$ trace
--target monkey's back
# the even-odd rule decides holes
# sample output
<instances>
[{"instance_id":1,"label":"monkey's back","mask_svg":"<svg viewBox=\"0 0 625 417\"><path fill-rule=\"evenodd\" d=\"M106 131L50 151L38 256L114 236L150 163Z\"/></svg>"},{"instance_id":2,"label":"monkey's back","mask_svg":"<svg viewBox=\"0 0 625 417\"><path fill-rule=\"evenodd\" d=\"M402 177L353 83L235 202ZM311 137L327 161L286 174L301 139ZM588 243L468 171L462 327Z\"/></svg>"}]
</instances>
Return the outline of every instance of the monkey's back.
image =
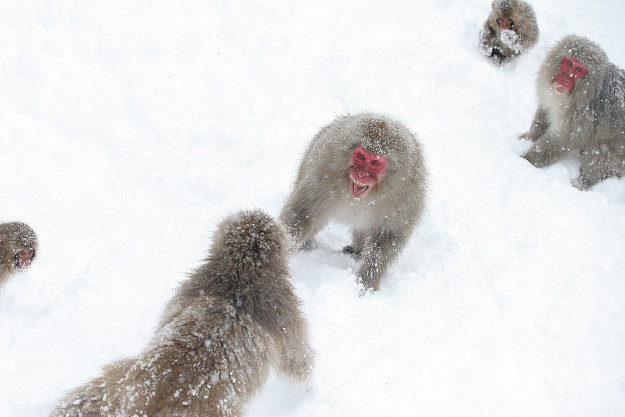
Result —
<instances>
[{"instance_id":1,"label":"monkey's back","mask_svg":"<svg viewBox=\"0 0 625 417\"><path fill-rule=\"evenodd\" d=\"M136 359L129 359L114 363L106 368L103 376L76 390L66 398L51 416L104 416L113 415L128 416L137 415L160 416L239 416L244 403L260 389L268 376L270 367L278 361L275 342L265 329L245 314L239 314L234 306L225 300L212 297L201 297L188 304L182 313L167 323L155 337L148 349Z\"/></svg>"}]
</instances>

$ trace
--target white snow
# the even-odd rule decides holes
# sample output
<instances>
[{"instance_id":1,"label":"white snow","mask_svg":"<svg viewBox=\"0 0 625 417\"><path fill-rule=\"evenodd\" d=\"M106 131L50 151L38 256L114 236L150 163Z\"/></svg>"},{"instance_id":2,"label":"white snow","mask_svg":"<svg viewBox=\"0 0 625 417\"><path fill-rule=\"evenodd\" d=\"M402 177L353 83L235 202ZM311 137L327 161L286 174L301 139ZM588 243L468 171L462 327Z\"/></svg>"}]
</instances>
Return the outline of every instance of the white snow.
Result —
<instances>
[{"instance_id":1,"label":"white snow","mask_svg":"<svg viewBox=\"0 0 625 417\"><path fill-rule=\"evenodd\" d=\"M355 260L338 252L349 240L347 228L333 224L319 235L317 249L292 258L292 275L311 326L311 343L317 354L311 392L295 390L282 378L274 375L248 408L248 416L533 416L625 416L625 180L610 179L583 193L569 185L578 167L573 159L539 170L519 157L529 144L516 138L528 129L535 107L534 79L546 49L569 32L587 36L601 45L615 64L625 67L625 4L621 1L547 0L534 4L542 36L536 47L515 61L498 69L479 52L479 32L490 9L490 0L443 0L193 1L187 0L82 2L73 0L4 2L0 15L0 167L1 221L21 220L33 226L40 238L40 254L32 267L0 288L0 415L7 417L45 416L65 391L98 375L103 364L138 353L150 338L164 306L181 280L204 258L218 220L241 208L262 208L276 217L292 184L303 149L318 129L341 114L375 110L400 120L420 136L430 173L427 216L377 294L358 297Z\"/></svg>"}]
</instances>

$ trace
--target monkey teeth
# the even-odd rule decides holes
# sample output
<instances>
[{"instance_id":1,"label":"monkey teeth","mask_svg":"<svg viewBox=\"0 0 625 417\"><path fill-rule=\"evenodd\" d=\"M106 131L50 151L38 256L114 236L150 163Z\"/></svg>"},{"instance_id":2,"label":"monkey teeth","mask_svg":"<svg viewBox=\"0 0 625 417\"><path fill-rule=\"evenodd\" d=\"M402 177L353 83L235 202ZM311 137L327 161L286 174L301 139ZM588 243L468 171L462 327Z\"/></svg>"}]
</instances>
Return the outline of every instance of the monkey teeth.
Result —
<instances>
[{"instance_id":1,"label":"monkey teeth","mask_svg":"<svg viewBox=\"0 0 625 417\"><path fill-rule=\"evenodd\" d=\"M27 269L30 265L31 264L31 260L27 260L23 261L19 261L17 264L17 269L19 270L23 270Z\"/></svg>"},{"instance_id":2,"label":"monkey teeth","mask_svg":"<svg viewBox=\"0 0 625 417\"><path fill-rule=\"evenodd\" d=\"M352 193L356 198L361 197L365 195L368 191L370 187L369 185L364 184L354 181L352 181Z\"/></svg>"}]
</instances>

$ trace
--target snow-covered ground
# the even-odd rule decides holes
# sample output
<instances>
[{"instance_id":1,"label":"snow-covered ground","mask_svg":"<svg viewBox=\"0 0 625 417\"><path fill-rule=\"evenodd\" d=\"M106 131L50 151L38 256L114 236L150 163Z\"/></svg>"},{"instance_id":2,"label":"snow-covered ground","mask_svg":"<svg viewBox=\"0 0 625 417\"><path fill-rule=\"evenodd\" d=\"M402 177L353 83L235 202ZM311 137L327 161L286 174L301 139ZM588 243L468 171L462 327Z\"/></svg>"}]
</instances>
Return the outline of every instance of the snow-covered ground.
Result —
<instances>
[{"instance_id":1,"label":"snow-covered ground","mask_svg":"<svg viewBox=\"0 0 625 417\"><path fill-rule=\"evenodd\" d=\"M139 352L150 338L163 307L176 288L205 255L214 226L226 215L241 208L261 208L277 216L292 183L303 149L318 129L341 114L375 110L402 121L421 137L430 174L427 216L377 294L358 297L354 261L338 251L349 240L347 228L333 224L319 236L319 248L292 258L292 275L311 327L311 343L317 353L311 392L296 391L281 376L274 376L249 406L248 416L555 416L625 416L625 180L610 179L583 193L568 184L578 168L573 160L540 170L518 157L529 145L516 137L527 130L535 109L534 75L547 49L566 33L584 34L601 45L615 64L625 67L625 5L622 1L550 0L533 2L542 34L538 46L514 62L499 69L479 54L478 34L490 8L490 0L198 1L105 1L4 1L0 15L0 167L1 221L20 220L29 223L40 236L40 253L32 268L0 288L0 415L6 417L45 416L65 391L97 375L102 365Z\"/></svg>"}]
</instances>

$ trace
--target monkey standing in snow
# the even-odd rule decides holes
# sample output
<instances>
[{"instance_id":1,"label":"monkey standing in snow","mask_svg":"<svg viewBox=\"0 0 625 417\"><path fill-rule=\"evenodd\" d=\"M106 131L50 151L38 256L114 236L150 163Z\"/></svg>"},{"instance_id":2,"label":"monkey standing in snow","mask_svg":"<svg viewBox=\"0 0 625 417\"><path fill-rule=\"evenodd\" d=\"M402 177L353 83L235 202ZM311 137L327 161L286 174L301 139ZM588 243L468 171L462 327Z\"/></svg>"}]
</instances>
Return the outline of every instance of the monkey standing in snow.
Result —
<instances>
[{"instance_id":1,"label":"monkey standing in snow","mask_svg":"<svg viewBox=\"0 0 625 417\"><path fill-rule=\"evenodd\" d=\"M552 48L541 65L537 80L538 108L528 132L520 137L535 142L523 157L537 167L542 167L555 163L569 153L579 154L581 158L580 176L573 183L577 188L585 189L608 177L614 176L621 177L625 172L625 72L611 63L600 46L584 37L570 35L565 37Z\"/></svg>"},{"instance_id":2,"label":"monkey standing in snow","mask_svg":"<svg viewBox=\"0 0 625 417\"><path fill-rule=\"evenodd\" d=\"M122 360L106 367L103 375L75 390L62 401L51 416L160 416L164 417L187 416L240 416L245 403L263 386L273 366L299 381L305 382L310 374L313 360L307 337L307 326L300 310L300 303L289 280L287 238L281 226L261 211L247 211L231 216L220 224L207 260L180 288L169 304L155 336L148 348L137 358Z\"/></svg>"},{"instance_id":3,"label":"monkey standing in snow","mask_svg":"<svg viewBox=\"0 0 625 417\"><path fill-rule=\"evenodd\" d=\"M497 65L501 65L511 58L524 52L533 47L538 42L539 31L534 11L531 5L521 0L493 0L492 5L492 10L485 23L481 35L480 47L484 54L490 57Z\"/></svg>"},{"instance_id":4,"label":"monkey standing in snow","mask_svg":"<svg viewBox=\"0 0 625 417\"><path fill-rule=\"evenodd\" d=\"M286 226L297 246L307 245L327 222L334 219L352 226L353 244L344 248L344 252L360 256L363 261L357 275L366 289L378 290L381 279L407 243L424 210L426 187L426 172L420 146L415 137L405 126L384 116L370 113L340 117L322 129L311 141L303 157L293 189L282 210L280 219Z\"/></svg>"},{"instance_id":5,"label":"monkey standing in snow","mask_svg":"<svg viewBox=\"0 0 625 417\"><path fill-rule=\"evenodd\" d=\"M6 281L13 273L27 269L35 258L38 245L38 240L36 234L29 226L24 223L18 222L0 223L0 284Z\"/></svg>"}]
</instances>

